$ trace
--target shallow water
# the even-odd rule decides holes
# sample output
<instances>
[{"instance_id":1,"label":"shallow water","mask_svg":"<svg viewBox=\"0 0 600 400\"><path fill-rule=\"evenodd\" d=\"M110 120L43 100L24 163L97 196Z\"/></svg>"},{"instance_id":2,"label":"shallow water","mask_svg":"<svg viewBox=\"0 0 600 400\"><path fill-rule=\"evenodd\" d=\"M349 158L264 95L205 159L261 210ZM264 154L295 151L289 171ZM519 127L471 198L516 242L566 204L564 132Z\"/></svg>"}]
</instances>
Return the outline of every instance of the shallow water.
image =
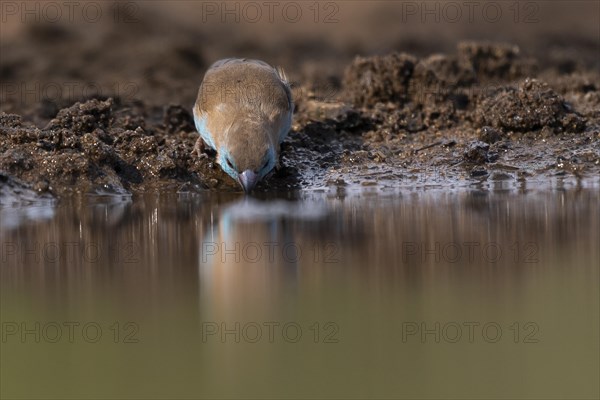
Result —
<instances>
[{"instance_id":1,"label":"shallow water","mask_svg":"<svg viewBox=\"0 0 600 400\"><path fill-rule=\"evenodd\" d=\"M359 191L329 190L249 198L233 194L150 193L131 197L74 196L63 200L0 208L2 350L1 354L1 398L331 398L598 398L599 365L600 193L597 188L428 191L383 192L364 188Z\"/></svg>"}]
</instances>

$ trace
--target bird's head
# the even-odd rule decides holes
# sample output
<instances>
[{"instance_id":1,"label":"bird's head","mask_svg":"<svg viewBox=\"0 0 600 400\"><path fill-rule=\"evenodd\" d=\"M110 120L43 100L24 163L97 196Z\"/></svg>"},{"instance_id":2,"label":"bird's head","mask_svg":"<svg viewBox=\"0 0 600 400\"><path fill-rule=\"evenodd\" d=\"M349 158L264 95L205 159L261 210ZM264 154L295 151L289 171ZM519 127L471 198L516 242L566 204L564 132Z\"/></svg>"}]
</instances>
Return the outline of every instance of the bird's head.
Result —
<instances>
[{"instance_id":1,"label":"bird's head","mask_svg":"<svg viewBox=\"0 0 600 400\"><path fill-rule=\"evenodd\" d=\"M256 184L272 171L276 164L277 156L276 148L272 140L272 136L268 130L263 127L255 126L251 124L244 125L232 126L229 131L223 144L218 152L218 162L222 169L226 173L239 183L246 193L252 191Z\"/></svg>"}]
</instances>

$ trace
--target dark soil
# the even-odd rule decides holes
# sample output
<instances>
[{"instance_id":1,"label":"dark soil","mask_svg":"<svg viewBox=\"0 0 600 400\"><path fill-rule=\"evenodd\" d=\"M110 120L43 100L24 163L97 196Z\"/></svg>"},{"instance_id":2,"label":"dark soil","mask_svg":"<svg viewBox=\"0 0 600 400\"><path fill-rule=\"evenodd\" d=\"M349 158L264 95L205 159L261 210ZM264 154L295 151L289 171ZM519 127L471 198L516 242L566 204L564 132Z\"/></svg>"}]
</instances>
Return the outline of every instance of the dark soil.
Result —
<instances>
[{"instance_id":1,"label":"dark soil","mask_svg":"<svg viewBox=\"0 0 600 400\"><path fill-rule=\"evenodd\" d=\"M257 188L262 191L321 188L330 184L341 188L349 185L389 187L444 185L451 187L480 182L539 180L569 176L578 181L597 178L600 174L600 74L594 62L565 64L564 57L553 63L522 55L517 45L490 42L459 41L454 52L420 56L399 52L357 57L352 61L325 62L322 70L312 65L309 53L302 63L288 63L293 80L296 107L293 128L282 149L282 167ZM72 58L67 50L78 43L72 32L35 26L22 41L3 45L0 67L1 78L17 81L32 73L60 81L66 74L87 76L91 64L100 70L118 62L124 76L144 76L133 97L117 93L94 93L75 99L37 99L27 104L9 97L3 102L0 120L0 187L5 191L16 182L38 192L59 195L70 192L123 193L145 189L170 187L182 190L239 190L238 186L218 168L212 155L191 155L197 137L191 115L191 104L204 70L212 62L194 50L199 35L178 30L164 37L164 55L144 40L139 44L145 57L119 59L126 46L133 45L132 32L107 35L116 48L103 59L99 53L80 49L86 57ZM49 54L48 40L60 40L51 63L42 68L36 60ZM153 28L141 24L135 34L157 40ZM185 89L186 103L172 104L172 92ZM357 52L346 50L346 59ZM168 68L159 59L169 59ZM290 58L296 49L291 43ZM111 77L120 73L111 69Z\"/></svg>"}]
</instances>

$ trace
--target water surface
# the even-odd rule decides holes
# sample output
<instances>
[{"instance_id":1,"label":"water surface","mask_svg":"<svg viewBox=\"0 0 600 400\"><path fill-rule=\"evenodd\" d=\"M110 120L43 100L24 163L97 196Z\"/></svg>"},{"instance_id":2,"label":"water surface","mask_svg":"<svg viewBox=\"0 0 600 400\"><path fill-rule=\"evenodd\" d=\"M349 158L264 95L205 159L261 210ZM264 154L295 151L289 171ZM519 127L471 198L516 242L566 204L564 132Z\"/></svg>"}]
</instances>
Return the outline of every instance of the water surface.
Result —
<instances>
[{"instance_id":1,"label":"water surface","mask_svg":"<svg viewBox=\"0 0 600 400\"><path fill-rule=\"evenodd\" d=\"M339 189L248 198L233 194L150 193L131 196L75 196L61 200L0 208L2 353L0 377L2 398L430 398L598 398L599 338L600 195L597 189L576 189L510 190L473 189L448 193L442 190L386 192L366 189L356 192Z\"/></svg>"}]
</instances>

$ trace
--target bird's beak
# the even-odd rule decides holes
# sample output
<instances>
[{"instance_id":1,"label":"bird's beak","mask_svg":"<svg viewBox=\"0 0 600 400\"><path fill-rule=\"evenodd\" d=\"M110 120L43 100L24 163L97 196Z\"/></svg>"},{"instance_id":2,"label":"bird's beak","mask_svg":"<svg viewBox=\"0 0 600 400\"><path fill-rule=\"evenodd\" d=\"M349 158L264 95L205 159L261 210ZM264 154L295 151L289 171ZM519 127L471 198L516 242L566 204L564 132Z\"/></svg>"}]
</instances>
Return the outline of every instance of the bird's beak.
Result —
<instances>
[{"instance_id":1,"label":"bird's beak","mask_svg":"<svg viewBox=\"0 0 600 400\"><path fill-rule=\"evenodd\" d=\"M258 175L254 172L250 170L246 170L239 174L238 179L245 192L248 193L253 190L253 189L258 181Z\"/></svg>"}]
</instances>

